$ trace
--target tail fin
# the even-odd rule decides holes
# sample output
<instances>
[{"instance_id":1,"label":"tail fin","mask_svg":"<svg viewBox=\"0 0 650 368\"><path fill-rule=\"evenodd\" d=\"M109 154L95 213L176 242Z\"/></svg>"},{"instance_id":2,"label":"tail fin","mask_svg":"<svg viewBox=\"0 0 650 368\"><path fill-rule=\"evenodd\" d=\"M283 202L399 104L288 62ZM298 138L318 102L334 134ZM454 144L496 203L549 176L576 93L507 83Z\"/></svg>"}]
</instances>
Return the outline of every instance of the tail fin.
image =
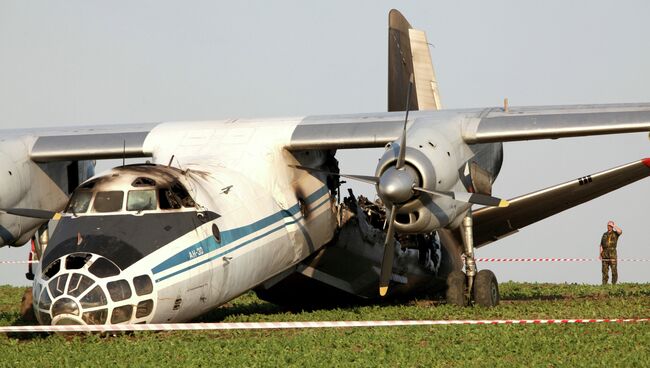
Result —
<instances>
[{"instance_id":1,"label":"tail fin","mask_svg":"<svg viewBox=\"0 0 650 368\"><path fill-rule=\"evenodd\" d=\"M422 31L414 29L399 11L393 9L389 13L388 68L388 111L404 111L409 78L412 72L415 80L415 93L410 102L410 110L437 110L441 107L437 83L430 56L426 34Z\"/></svg>"}]
</instances>

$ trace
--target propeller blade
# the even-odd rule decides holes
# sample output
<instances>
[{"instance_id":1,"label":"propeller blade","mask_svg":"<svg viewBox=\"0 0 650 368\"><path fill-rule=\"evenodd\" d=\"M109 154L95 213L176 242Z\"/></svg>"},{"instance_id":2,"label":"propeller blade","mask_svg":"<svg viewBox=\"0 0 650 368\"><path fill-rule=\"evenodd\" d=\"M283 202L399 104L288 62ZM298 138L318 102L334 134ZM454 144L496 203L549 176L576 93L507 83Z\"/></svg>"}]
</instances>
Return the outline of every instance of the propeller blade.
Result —
<instances>
[{"instance_id":1,"label":"propeller blade","mask_svg":"<svg viewBox=\"0 0 650 368\"><path fill-rule=\"evenodd\" d=\"M405 162L406 140L406 128L410 107L410 97L414 80L412 72L410 75L406 101L406 111L404 123L403 127L403 131L400 138L400 150L398 155L398 159L396 164L396 168L400 169L404 166Z\"/></svg>"},{"instance_id":2,"label":"propeller blade","mask_svg":"<svg viewBox=\"0 0 650 368\"><path fill-rule=\"evenodd\" d=\"M388 230L387 230L381 269L379 285L379 292L382 297L387 294L389 284L392 274L392 269L394 256L395 228L394 224L397 212L397 206L393 205L391 209L390 216L388 222Z\"/></svg>"},{"instance_id":3,"label":"propeller blade","mask_svg":"<svg viewBox=\"0 0 650 368\"><path fill-rule=\"evenodd\" d=\"M59 219L61 216L61 214L56 212L44 210L36 209L14 208L7 209L0 209L0 211L9 214L17 216L49 220L52 219Z\"/></svg>"},{"instance_id":4,"label":"propeller blade","mask_svg":"<svg viewBox=\"0 0 650 368\"><path fill-rule=\"evenodd\" d=\"M413 190L424 192L429 194L443 196L451 198L459 201L468 203L488 206L493 207L507 207L510 203L506 200L482 194L461 192L457 192L437 191L425 189L421 187L414 187Z\"/></svg>"},{"instance_id":5,"label":"propeller blade","mask_svg":"<svg viewBox=\"0 0 650 368\"><path fill-rule=\"evenodd\" d=\"M353 175L336 173L320 169L311 168L297 165L289 165L290 167L302 170L314 172L318 172L333 176L338 176L350 179L368 183L373 184L379 184L379 178L374 176Z\"/></svg>"}]
</instances>

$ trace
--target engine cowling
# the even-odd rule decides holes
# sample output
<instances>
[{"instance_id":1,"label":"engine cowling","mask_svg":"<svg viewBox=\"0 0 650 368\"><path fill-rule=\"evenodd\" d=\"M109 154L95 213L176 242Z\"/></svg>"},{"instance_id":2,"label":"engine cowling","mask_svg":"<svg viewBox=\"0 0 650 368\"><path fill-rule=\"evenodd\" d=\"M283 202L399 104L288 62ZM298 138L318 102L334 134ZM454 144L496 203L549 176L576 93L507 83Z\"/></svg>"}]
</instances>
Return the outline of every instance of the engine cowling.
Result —
<instances>
[{"instance_id":1,"label":"engine cowling","mask_svg":"<svg viewBox=\"0 0 650 368\"><path fill-rule=\"evenodd\" d=\"M67 194L77 183L94 174L94 163L88 161L70 162L63 161L38 164L30 159L29 150L35 138L31 136L6 137L0 146L0 208L25 208L55 211L61 210L67 201ZM0 246L10 245L17 246L24 245L32 237L34 233L45 221L41 219L30 218L4 214L0 214Z\"/></svg>"},{"instance_id":2,"label":"engine cowling","mask_svg":"<svg viewBox=\"0 0 650 368\"><path fill-rule=\"evenodd\" d=\"M415 180L415 185L431 190L442 191L448 191L458 184L459 178L458 171L460 155L447 138L430 127L421 128L415 123L408 132L404 170L410 173ZM408 199L399 204L396 221L396 231L403 233L427 233L447 225L454 220L460 205L464 211L468 207L452 199L440 196L433 196L413 191ZM395 166L399 152L399 142L388 143L385 151L376 168L376 177L380 176ZM382 190L377 188L378 195L385 202L391 202L382 196Z\"/></svg>"}]
</instances>

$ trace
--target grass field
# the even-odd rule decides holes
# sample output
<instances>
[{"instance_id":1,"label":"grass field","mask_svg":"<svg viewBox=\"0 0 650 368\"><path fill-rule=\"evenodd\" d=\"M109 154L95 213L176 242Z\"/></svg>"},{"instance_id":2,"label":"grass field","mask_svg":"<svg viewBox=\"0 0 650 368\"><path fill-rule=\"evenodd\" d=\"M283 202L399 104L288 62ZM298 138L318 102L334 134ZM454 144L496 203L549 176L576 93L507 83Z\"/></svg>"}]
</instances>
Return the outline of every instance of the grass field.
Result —
<instances>
[{"instance_id":1,"label":"grass field","mask_svg":"<svg viewBox=\"0 0 650 368\"><path fill-rule=\"evenodd\" d=\"M307 330L138 333L109 337L95 335L68 337L58 335L0 336L0 366L150 366L284 366L295 367L330 366L407 366L427 367L484 366L603 366L650 367L650 323L603 323L578 325L537 325L394 327ZM412 300L391 304L293 312L259 300L252 294L245 295L203 317L201 321L272 321L416 319L495 319L578 318L642 318L650 316L650 284L626 284L608 287L577 285L503 283L501 287L502 303L496 308L458 308L427 300ZM0 325L22 324L17 311L23 289L0 285Z\"/></svg>"}]
</instances>

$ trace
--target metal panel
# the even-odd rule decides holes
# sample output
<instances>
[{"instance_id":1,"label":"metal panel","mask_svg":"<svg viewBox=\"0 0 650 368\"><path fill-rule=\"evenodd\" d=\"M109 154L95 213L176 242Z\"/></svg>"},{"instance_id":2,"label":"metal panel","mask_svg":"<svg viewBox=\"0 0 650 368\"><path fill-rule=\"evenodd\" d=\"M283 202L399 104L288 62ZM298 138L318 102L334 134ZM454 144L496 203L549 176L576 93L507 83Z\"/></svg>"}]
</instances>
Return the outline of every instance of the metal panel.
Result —
<instances>
[{"instance_id":1,"label":"metal panel","mask_svg":"<svg viewBox=\"0 0 650 368\"><path fill-rule=\"evenodd\" d=\"M645 160L637 161L595 174L586 176L552 187L518 197L509 201L510 205L506 208L486 207L473 212L475 246L479 247L515 232L519 229L610 192L641 179L650 176L650 158Z\"/></svg>"},{"instance_id":2,"label":"metal panel","mask_svg":"<svg viewBox=\"0 0 650 368\"><path fill-rule=\"evenodd\" d=\"M335 149L380 147L397 139L400 135L403 124L404 113L390 113L367 115L358 114L352 115L317 116L305 118L295 129L292 135L290 144L287 148L294 150L299 149Z\"/></svg>"},{"instance_id":3,"label":"metal panel","mask_svg":"<svg viewBox=\"0 0 650 368\"><path fill-rule=\"evenodd\" d=\"M150 153L143 151L143 144L149 132L126 132L124 133L111 133L67 135L42 136L37 139L31 151L30 156L33 161L38 162L47 162L63 160L102 159L144 157L150 156Z\"/></svg>"},{"instance_id":4,"label":"metal panel","mask_svg":"<svg viewBox=\"0 0 650 368\"><path fill-rule=\"evenodd\" d=\"M568 137L650 131L650 104L612 104L610 105L584 105L510 108L507 112L500 109L491 109L485 110L463 127L463 138L468 143L476 143L512 141L539 139L552 139Z\"/></svg>"},{"instance_id":5,"label":"metal panel","mask_svg":"<svg viewBox=\"0 0 650 368\"><path fill-rule=\"evenodd\" d=\"M415 88L418 104L418 110L437 110L441 108L437 82L429 50L429 44L427 40L425 32L414 29L409 29L409 34L411 46L413 69L415 81Z\"/></svg>"}]
</instances>

